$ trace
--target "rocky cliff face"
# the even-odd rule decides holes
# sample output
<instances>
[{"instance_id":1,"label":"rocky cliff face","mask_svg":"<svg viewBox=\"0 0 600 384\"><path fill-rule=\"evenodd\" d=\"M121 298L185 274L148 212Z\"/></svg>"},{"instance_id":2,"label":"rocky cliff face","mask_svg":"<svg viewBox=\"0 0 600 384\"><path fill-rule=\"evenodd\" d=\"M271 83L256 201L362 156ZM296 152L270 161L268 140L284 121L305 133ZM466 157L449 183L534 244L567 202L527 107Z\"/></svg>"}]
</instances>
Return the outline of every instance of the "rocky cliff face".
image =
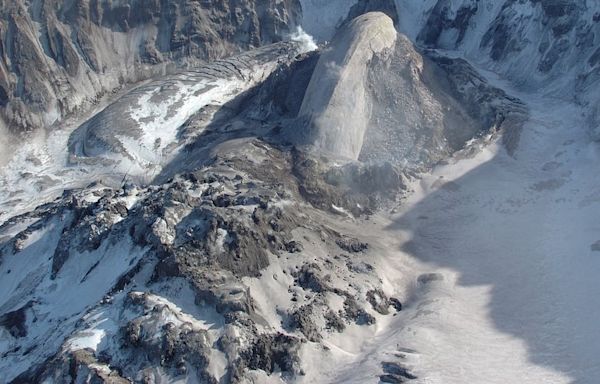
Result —
<instances>
[{"instance_id":1,"label":"rocky cliff face","mask_svg":"<svg viewBox=\"0 0 600 384\"><path fill-rule=\"evenodd\" d=\"M548 93L577 100L581 103L590 106L590 118L597 126L597 110L594 100L598 99L597 85L600 78L600 6L599 2L582 0L574 1L555 0L505 1L456 1L440 0L421 3L416 13L421 15L422 24L415 25L415 15L404 17L403 9L415 11L415 2L397 0L402 27L409 28L418 42L424 46L446 49L459 49L471 60L484 64L505 76L522 89L545 89Z\"/></svg>"},{"instance_id":2,"label":"rocky cliff face","mask_svg":"<svg viewBox=\"0 0 600 384\"><path fill-rule=\"evenodd\" d=\"M235 52L268 43L279 41L298 24L302 12L296 0L263 0L259 1L239 0L196 1L184 0L132 0L115 2L106 0L74 1L37 0L30 2L3 0L0 5L0 124L13 134L51 125L63 117L92 104L97 98L129 82L135 82L189 63L196 63L223 57Z\"/></svg>"},{"instance_id":3,"label":"rocky cliff face","mask_svg":"<svg viewBox=\"0 0 600 384\"><path fill-rule=\"evenodd\" d=\"M402 245L413 246L384 233L391 227L382 214L399 208L421 173L440 163L474 155L501 132L510 156L516 150L523 121L529 118L527 105L499 88L493 77L477 72L478 64L504 75L521 88L536 87L587 103L596 100L598 19L589 3L560 1L266 0L100 0L78 1L39 0L26 3L0 0L0 129L23 134L85 109L91 116L53 130L41 144L22 138L17 155L0 173L0 263L0 382L171 383L347 382L347 377L331 377L330 366L343 362L352 365L365 356L363 346L402 315L403 303L415 306L417 291L445 283L442 274L408 275L413 271L395 251ZM364 372L365 381L404 382L417 378L408 351L399 345L369 358L379 371ZM280 42L300 21L300 2L311 19L306 22L326 44L306 50L307 35ZM107 92L148 77L153 78L111 97L104 108L93 112L86 108ZM450 205L463 186L440 178L426 188L447 192ZM446 255L445 238L436 233L437 252ZM561 167L555 160L543 166L546 172ZM427 214L414 219L428 225ZM504 156L509 167L516 157ZM558 76L567 67L568 77Z\"/></svg>"},{"instance_id":4,"label":"rocky cliff face","mask_svg":"<svg viewBox=\"0 0 600 384\"><path fill-rule=\"evenodd\" d=\"M597 101L600 96L600 6L598 2L586 0L571 1L557 0L544 0L489 2L469 1L454 2L441 0L422 5L421 14L426 23L415 29L417 41L427 46L461 50L472 60L494 69L523 90L543 89L547 93L557 97L574 100L585 108L591 135L595 140L600 139L600 111ZM411 2L399 0L402 7ZM405 20L404 24L409 25L410 21Z\"/></svg>"},{"instance_id":5,"label":"rocky cliff face","mask_svg":"<svg viewBox=\"0 0 600 384\"><path fill-rule=\"evenodd\" d=\"M518 142L519 127L527 112L520 102L491 85L464 60L443 56L432 50L421 50L404 35L395 31L393 19L380 11L364 14L342 24L327 49L321 54L305 92L297 124L292 135L298 144L307 144L319 152L343 159L358 160L377 163L387 161L412 167L429 166L464 147L470 139L496 131L503 131L513 149ZM390 12L381 2L366 2L360 1L349 12L350 17L364 9L379 9Z\"/></svg>"},{"instance_id":6,"label":"rocky cliff face","mask_svg":"<svg viewBox=\"0 0 600 384\"><path fill-rule=\"evenodd\" d=\"M343 27L333 40L330 49L322 54L306 92L299 114L301 119L306 120L307 128L302 130L314 147L321 151L345 158L356 160L360 152L371 113L371 102L367 92L367 83L368 63L376 57L391 51L395 43L397 36L391 19L382 13L374 12L356 18Z\"/></svg>"}]
</instances>

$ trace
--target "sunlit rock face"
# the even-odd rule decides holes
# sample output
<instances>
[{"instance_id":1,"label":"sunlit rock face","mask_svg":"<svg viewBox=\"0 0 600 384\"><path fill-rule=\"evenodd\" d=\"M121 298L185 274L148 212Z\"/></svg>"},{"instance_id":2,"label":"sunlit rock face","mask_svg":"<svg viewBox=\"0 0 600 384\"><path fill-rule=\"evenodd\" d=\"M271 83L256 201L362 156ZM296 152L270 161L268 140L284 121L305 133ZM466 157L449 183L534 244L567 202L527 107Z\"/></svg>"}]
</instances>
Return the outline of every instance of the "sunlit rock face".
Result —
<instances>
[{"instance_id":1,"label":"sunlit rock face","mask_svg":"<svg viewBox=\"0 0 600 384\"><path fill-rule=\"evenodd\" d=\"M0 2L0 120L14 133L46 127L66 116L90 105L99 97L128 82L134 82L170 71L175 66L191 65L228 56L239 51L282 40L298 25L301 14L300 4L295 0L221 0L208 2L187 0L154 1L128 0L115 2L107 0L91 1L42 0L30 2L7 0Z\"/></svg>"},{"instance_id":2,"label":"sunlit rock face","mask_svg":"<svg viewBox=\"0 0 600 384\"><path fill-rule=\"evenodd\" d=\"M69 142L70 163L94 163L103 162L124 173L149 179L156 175L182 147L197 138L211 122L215 113L224 108L226 104L263 81L283 63L289 63L303 47L295 42L282 42L263 47L179 73L158 78L125 94L83 124L71 134Z\"/></svg>"},{"instance_id":3,"label":"sunlit rock face","mask_svg":"<svg viewBox=\"0 0 600 384\"><path fill-rule=\"evenodd\" d=\"M357 160L361 148L371 112L371 106L367 89L367 80L368 64L375 56L383 55L394 46L397 36L392 20L383 13L368 13L353 20L338 33L327 50L321 56L307 90L299 115L301 119L306 121L307 135L315 148L334 155Z\"/></svg>"},{"instance_id":4,"label":"sunlit rock face","mask_svg":"<svg viewBox=\"0 0 600 384\"><path fill-rule=\"evenodd\" d=\"M491 130L504 128L506 122L526 113L518 102L487 83L466 61L439 56L433 51L421 51L403 34L396 32L392 19L381 12L366 13L343 24L329 46L323 51L304 96L297 123L292 134L297 142L308 146L315 151L340 159L374 162L388 161L392 163L413 166L428 166L448 155L463 148L466 142ZM358 3L353 9L362 5Z\"/></svg>"},{"instance_id":5,"label":"sunlit rock face","mask_svg":"<svg viewBox=\"0 0 600 384\"><path fill-rule=\"evenodd\" d=\"M0 173L0 384L81 382L134 383L265 383L384 382L434 381L468 361L474 382L503 372L502 383L540 371L524 344L490 322L490 303L505 309L506 320L534 291L510 291L500 300L489 284L529 282L515 271L537 275L558 276L553 267L572 264L572 256L598 251L600 242L593 227L596 201L597 147L585 135L581 110L545 94L565 89L564 98L592 103L589 122L600 117L596 96L599 54L595 55L597 17L592 2L460 0L89 0L32 0L28 5L0 0L0 16L11 19L0 27L0 81L0 110L14 111L11 127L0 118L0 166L7 147L18 150ZM33 142L24 138L16 145L4 141L3 130L27 129L59 119L112 87L151 75L152 79L104 96L106 101ZM543 303L590 320L599 316L579 316L589 303L563 310L579 292L595 292L596 287L549 279ZM561 50L548 72L541 68L536 30L552 42L594 32L593 43ZM524 306L544 316L526 320L537 340L539 324L549 324L549 337L558 347L563 368L563 346L586 352L593 341L572 344L572 336L557 340L553 309ZM547 248L563 250L563 233L572 233L577 245L549 264ZM280 42L297 22L300 2L304 7L304 28L314 34L319 46L299 28ZM498 365L490 368L489 340L499 343ZM475 318L490 338L470 337ZM592 352L573 365L595 367ZM557 306L553 288L565 289L564 302ZM505 356L516 356L518 369L506 369ZM491 276L480 293L464 282L480 282ZM562 213L572 218L577 227L564 228ZM547 345L538 351L546 366ZM506 153L495 140L502 132ZM517 317L515 336L524 332ZM562 382L534 377L530 382ZM62 106L54 114L52 99ZM435 327L443 337L431 337Z\"/></svg>"}]
</instances>

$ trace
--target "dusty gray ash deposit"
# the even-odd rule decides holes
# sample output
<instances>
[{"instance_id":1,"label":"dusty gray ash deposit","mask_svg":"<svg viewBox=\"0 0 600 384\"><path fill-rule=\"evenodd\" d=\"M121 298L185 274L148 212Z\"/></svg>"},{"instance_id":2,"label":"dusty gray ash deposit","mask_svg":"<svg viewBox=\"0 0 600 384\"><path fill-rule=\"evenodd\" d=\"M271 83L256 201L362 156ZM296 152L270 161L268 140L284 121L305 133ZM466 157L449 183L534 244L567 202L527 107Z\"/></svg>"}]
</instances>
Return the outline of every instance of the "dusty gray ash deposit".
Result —
<instances>
[{"instance_id":1,"label":"dusty gray ash deposit","mask_svg":"<svg viewBox=\"0 0 600 384\"><path fill-rule=\"evenodd\" d=\"M582 351L599 352L600 337L583 318L597 318L599 305L582 305L573 298L593 289L597 259L582 259L597 251L598 235L589 228L598 210L600 184L588 176L597 162L600 5L589 1L244 0L0 1L0 383L478 383L503 383L520 376L533 382L586 383L599 371ZM578 287L563 280L560 269L582 274ZM573 335L570 323L589 333L589 342ZM546 304L555 301L573 311L558 314ZM566 236L586 244L555 243ZM577 362L550 349L577 355ZM584 255L572 261L560 255Z\"/></svg>"}]
</instances>

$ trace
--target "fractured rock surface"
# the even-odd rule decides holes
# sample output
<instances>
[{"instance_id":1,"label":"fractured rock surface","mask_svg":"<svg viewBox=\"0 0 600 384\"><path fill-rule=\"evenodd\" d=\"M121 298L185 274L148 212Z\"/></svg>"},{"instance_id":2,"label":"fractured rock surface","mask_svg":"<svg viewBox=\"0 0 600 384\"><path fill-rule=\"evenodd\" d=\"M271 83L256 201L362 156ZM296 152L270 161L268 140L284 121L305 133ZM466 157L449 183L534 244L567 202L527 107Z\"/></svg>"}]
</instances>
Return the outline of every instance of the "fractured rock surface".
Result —
<instances>
[{"instance_id":1,"label":"fractured rock surface","mask_svg":"<svg viewBox=\"0 0 600 384\"><path fill-rule=\"evenodd\" d=\"M358 17L341 27L327 49L321 54L305 93L297 123L290 135L295 142L340 159L409 165L416 167L427 167L463 148L469 140L497 131L505 132L511 151L517 146L520 127L528 112L522 103L487 83L466 61L447 57L432 51L421 51L405 36L395 31L391 18L380 12L372 12Z\"/></svg>"},{"instance_id":2,"label":"fractured rock surface","mask_svg":"<svg viewBox=\"0 0 600 384\"><path fill-rule=\"evenodd\" d=\"M340 21L336 38L315 52L304 52L296 42L277 42L298 23L298 1L234 1L192 2L182 0L157 2L118 1L2 3L0 31L0 109L13 129L31 129L61 118L121 84L153 76L151 80L125 93L70 134L68 163L42 181L36 178L48 166L43 155L26 157L37 171L17 174L36 188L38 194L15 190L5 181L13 209L28 199L39 207L18 215L1 211L0 243L0 368L7 382L193 382L222 383L315 381L318 362L340 361L339 340L357 339L364 344L395 317L415 309L411 288L427 292L452 283L440 272L390 278L390 270L401 276L407 267L383 259L382 247L397 247L381 233L370 233L379 212L398 207L417 173L453 156L468 156L478 150L473 141L488 142L501 132L508 154L516 154L523 122L530 113L522 102L497 88L465 60L437 49L472 44L473 22L481 22L483 9L477 2L432 1L426 17L432 21L417 31L419 46L394 28L403 26L402 2L362 1L347 5L350 17ZM543 19L545 41L543 59L531 61L541 76L552 76L569 63L572 48L559 41L575 34L588 49L596 45L589 33L597 28L580 18L590 13L577 2L535 1L518 3ZM522 22L511 1L487 9L498 13L485 26L477 43L496 65L506 65L518 52L531 52L511 29ZM395 383L418 379L403 354L392 354L376 363L371 379ZM598 61L592 51L576 86L593 90ZM76 169L78 179L69 190L62 177ZM457 192L463 186L439 181L441 192ZM42 204L50 186L60 189L59 197ZM563 184L552 181L550 188L534 188L535 192L559 189ZM433 307L434 301L423 303L423 317ZM392 283L408 280L406 293ZM171 72L172 67L186 64L195 68Z\"/></svg>"},{"instance_id":3,"label":"fractured rock surface","mask_svg":"<svg viewBox=\"0 0 600 384\"><path fill-rule=\"evenodd\" d=\"M369 63L375 56L384 54L393 47L397 36L392 20L383 13L368 13L353 20L339 31L332 42L331 47L322 54L306 91L299 116L306 126L306 131L300 134L309 136L306 140L318 150L341 157L356 160L360 152L372 108L367 93L366 77Z\"/></svg>"},{"instance_id":4,"label":"fractured rock surface","mask_svg":"<svg viewBox=\"0 0 600 384\"><path fill-rule=\"evenodd\" d=\"M240 50L280 41L298 25L301 13L300 4L294 0L277 1L221 0L213 2L201 2L185 0L153 1L130 0L115 2L105 0L65 2L56 0L42 0L29 3L21 1L5 0L0 3L0 123L15 133L46 127L67 115L89 106L99 97L129 82L136 82L164 72L186 63L195 64L228 56Z\"/></svg>"}]
</instances>

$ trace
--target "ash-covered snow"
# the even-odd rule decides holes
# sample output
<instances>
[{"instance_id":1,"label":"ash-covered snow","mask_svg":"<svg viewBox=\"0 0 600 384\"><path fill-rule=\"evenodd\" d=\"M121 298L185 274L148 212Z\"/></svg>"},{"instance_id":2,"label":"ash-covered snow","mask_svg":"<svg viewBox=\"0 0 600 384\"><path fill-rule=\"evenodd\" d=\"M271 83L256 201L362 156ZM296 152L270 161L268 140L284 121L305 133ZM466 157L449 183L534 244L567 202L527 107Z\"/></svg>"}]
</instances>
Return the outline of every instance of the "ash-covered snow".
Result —
<instances>
[{"instance_id":1,"label":"ash-covered snow","mask_svg":"<svg viewBox=\"0 0 600 384\"><path fill-rule=\"evenodd\" d=\"M398 362L416 376L415 383L504 383L516 380L529 383L595 383L600 372L597 356L600 352L600 337L596 319L600 318L600 302L594 293L599 289L600 260L593 246L600 233L595 223L600 211L598 195L600 184L592 175L597 172L600 147L590 140L581 107L555 99L510 90L527 103L532 115L525 125L519 148L513 158L497 145L488 146L473 158L460 160L439 167L412 184L414 192L395 215L382 220L381 237L385 244L381 262L385 264L385 278L402 291L409 292L403 312L383 326L342 369L329 376L326 382L349 383L376 382L371 378L385 373L385 362ZM406 282L406 275L415 277Z\"/></svg>"},{"instance_id":2,"label":"ash-covered snow","mask_svg":"<svg viewBox=\"0 0 600 384\"><path fill-rule=\"evenodd\" d=\"M408 156L391 164L344 162L294 147L280 132L292 127L318 59L335 50L313 52L317 42L331 39L355 2L303 0L304 27L291 36L295 50L272 55L274 46L251 53L260 63L229 77L214 72L237 72L238 58L192 72L160 78L114 97L124 103L102 104L90 116L104 121L86 149L81 120L63 121L62 129L27 139L0 171L0 382L124 381L140 382L371 383L386 382L496 384L505 383L596 384L600 375L600 296L600 227L597 219L600 214L599 147L590 133L598 130L597 66L591 61L596 42L598 2L396 0L398 30L404 33L412 82L405 82L399 92L431 101L443 75L465 94L451 94L455 103L477 95L482 120L500 117L476 134L470 133L455 152L428 144L417 149L440 162L432 168L405 168ZM364 134L386 132L403 115L445 121L444 97L434 102L396 103L375 111L377 126ZM406 141L383 135L359 149L378 156L405 150ZM137 130L104 130L121 117L134 121ZM503 127L507 112L517 112L521 126L517 133ZM436 17L445 18L440 31L428 29ZM382 72L380 83L399 83ZM435 79L421 68L434 68ZM512 43L502 48L502 36Z\"/></svg>"}]
</instances>

